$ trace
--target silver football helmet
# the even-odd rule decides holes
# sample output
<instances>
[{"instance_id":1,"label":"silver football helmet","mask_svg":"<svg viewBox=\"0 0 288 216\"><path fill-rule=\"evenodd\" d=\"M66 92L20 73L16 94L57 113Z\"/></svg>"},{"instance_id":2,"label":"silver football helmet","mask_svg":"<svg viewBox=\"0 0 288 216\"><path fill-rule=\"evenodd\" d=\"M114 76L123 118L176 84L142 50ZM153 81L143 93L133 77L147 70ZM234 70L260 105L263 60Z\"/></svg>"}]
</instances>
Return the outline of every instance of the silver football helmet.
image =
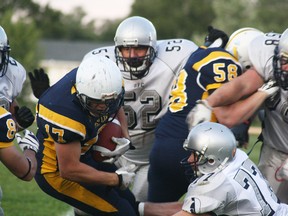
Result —
<instances>
[{"instance_id":1,"label":"silver football helmet","mask_svg":"<svg viewBox=\"0 0 288 216\"><path fill-rule=\"evenodd\" d=\"M75 85L77 92L77 96L79 99L82 106L93 116L100 118L100 123L106 123L111 115L115 115L123 104L124 92L124 84L121 72L115 63L111 60L103 56L92 56L89 58L85 59L81 62L76 75L76 81Z\"/></svg>"},{"instance_id":2,"label":"silver football helmet","mask_svg":"<svg viewBox=\"0 0 288 216\"><path fill-rule=\"evenodd\" d=\"M156 46L157 42L157 37L156 30L153 24L148 20L142 17L137 16L133 16L128 18L121 22L116 31L115 38L114 37L115 45L115 52L116 62L123 73L128 72L130 79L139 79L147 75L149 71L149 68L155 59L157 50ZM148 49L146 55L142 57L132 57L124 58L121 52L121 47L138 47L140 46L147 47Z\"/></svg>"},{"instance_id":3,"label":"silver football helmet","mask_svg":"<svg viewBox=\"0 0 288 216\"><path fill-rule=\"evenodd\" d=\"M0 77L4 76L6 74L9 62L9 56L10 48L8 40L8 38L4 29L0 26Z\"/></svg>"},{"instance_id":4,"label":"silver football helmet","mask_svg":"<svg viewBox=\"0 0 288 216\"><path fill-rule=\"evenodd\" d=\"M288 29L286 29L281 35L281 37L279 43L275 48L275 51L273 60L274 76L277 83L282 89L287 90L288 90L288 70L283 68L283 66L288 64Z\"/></svg>"},{"instance_id":5,"label":"silver football helmet","mask_svg":"<svg viewBox=\"0 0 288 216\"><path fill-rule=\"evenodd\" d=\"M233 134L230 129L223 125L218 123L210 122L205 122L200 124L199 124L192 129L189 134L187 140L183 145L184 149L191 152L194 156L194 162L188 161L187 160L189 157L185 160L192 166L194 171L198 171L203 174L211 173L224 168L229 162L233 161L236 150L236 140Z\"/></svg>"},{"instance_id":6,"label":"silver football helmet","mask_svg":"<svg viewBox=\"0 0 288 216\"><path fill-rule=\"evenodd\" d=\"M246 27L247 28L243 28L239 29L233 33L232 34L229 38L229 40L225 48L228 52L229 52L236 58L237 58L241 65L244 72L252 66L252 64L250 60L248 52L248 48L249 44L252 40L260 35L264 35L264 33L259 30L254 28Z\"/></svg>"}]
</instances>

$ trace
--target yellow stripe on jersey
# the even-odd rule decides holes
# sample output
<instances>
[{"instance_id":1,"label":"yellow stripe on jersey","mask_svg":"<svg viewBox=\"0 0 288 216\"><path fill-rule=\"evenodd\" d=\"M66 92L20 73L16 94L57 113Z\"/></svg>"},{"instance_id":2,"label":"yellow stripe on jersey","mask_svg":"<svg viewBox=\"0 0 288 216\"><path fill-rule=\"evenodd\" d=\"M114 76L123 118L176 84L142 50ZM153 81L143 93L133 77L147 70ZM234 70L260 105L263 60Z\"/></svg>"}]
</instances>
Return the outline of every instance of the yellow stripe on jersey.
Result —
<instances>
[{"instance_id":1,"label":"yellow stripe on jersey","mask_svg":"<svg viewBox=\"0 0 288 216\"><path fill-rule=\"evenodd\" d=\"M113 206L109 203L100 197L86 189L79 184L78 183L66 180L60 177L59 172L55 172L57 173L53 173L45 174L44 177L49 184L51 186L60 193L78 200L84 203L100 210L100 211L112 213L110 212L117 212L118 210Z\"/></svg>"},{"instance_id":2,"label":"yellow stripe on jersey","mask_svg":"<svg viewBox=\"0 0 288 216\"><path fill-rule=\"evenodd\" d=\"M0 142L0 149L1 149L13 146L15 144L12 142Z\"/></svg>"},{"instance_id":3,"label":"yellow stripe on jersey","mask_svg":"<svg viewBox=\"0 0 288 216\"><path fill-rule=\"evenodd\" d=\"M5 109L2 107L0 107L0 119L8 115L11 115L11 113L10 113Z\"/></svg>"},{"instance_id":4,"label":"yellow stripe on jersey","mask_svg":"<svg viewBox=\"0 0 288 216\"><path fill-rule=\"evenodd\" d=\"M38 116L46 120L47 121L59 126L60 127L68 130L78 134L82 136L83 137L85 137L86 133L85 126L79 122L67 117L57 113L51 110L40 104L38 108Z\"/></svg>"},{"instance_id":5,"label":"yellow stripe on jersey","mask_svg":"<svg viewBox=\"0 0 288 216\"><path fill-rule=\"evenodd\" d=\"M193 67L196 71L200 71L202 67L206 65L212 61L213 60L217 60L218 58L223 59L227 58L230 59L234 60L236 65L237 59L234 57L229 53L221 51L213 51L215 52L211 52L209 55L193 65Z\"/></svg>"}]
</instances>

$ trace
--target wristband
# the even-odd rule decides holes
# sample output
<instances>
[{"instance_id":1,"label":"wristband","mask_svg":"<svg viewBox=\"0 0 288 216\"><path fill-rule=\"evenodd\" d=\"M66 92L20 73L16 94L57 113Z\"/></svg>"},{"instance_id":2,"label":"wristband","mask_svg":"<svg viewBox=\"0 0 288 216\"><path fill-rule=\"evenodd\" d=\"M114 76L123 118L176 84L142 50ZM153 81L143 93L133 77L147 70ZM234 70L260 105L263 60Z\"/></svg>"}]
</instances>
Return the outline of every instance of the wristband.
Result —
<instances>
[{"instance_id":1,"label":"wristband","mask_svg":"<svg viewBox=\"0 0 288 216\"><path fill-rule=\"evenodd\" d=\"M118 187L122 187L121 186L123 182L123 178L121 174L117 174L119 180Z\"/></svg>"},{"instance_id":2,"label":"wristband","mask_svg":"<svg viewBox=\"0 0 288 216\"><path fill-rule=\"evenodd\" d=\"M37 153L37 152L33 147L29 146L25 146L23 149L23 151L26 150L30 150L34 152L36 155Z\"/></svg>"},{"instance_id":3,"label":"wristband","mask_svg":"<svg viewBox=\"0 0 288 216\"><path fill-rule=\"evenodd\" d=\"M144 216L144 209L145 203L144 202L140 202L138 206L138 208L139 216Z\"/></svg>"},{"instance_id":4,"label":"wristband","mask_svg":"<svg viewBox=\"0 0 288 216\"><path fill-rule=\"evenodd\" d=\"M19 177L19 179L23 180L24 179L27 177L31 170L31 162L30 158L26 157L27 161L28 161L29 167L27 172L23 177Z\"/></svg>"}]
</instances>

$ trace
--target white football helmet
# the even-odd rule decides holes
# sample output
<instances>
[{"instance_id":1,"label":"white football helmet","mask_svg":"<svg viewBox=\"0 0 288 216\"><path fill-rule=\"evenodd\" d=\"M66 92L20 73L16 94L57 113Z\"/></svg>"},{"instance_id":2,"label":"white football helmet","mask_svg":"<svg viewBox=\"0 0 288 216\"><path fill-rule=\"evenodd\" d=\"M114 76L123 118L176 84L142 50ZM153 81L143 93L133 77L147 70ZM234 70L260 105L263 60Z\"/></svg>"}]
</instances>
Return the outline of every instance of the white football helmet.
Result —
<instances>
[{"instance_id":1,"label":"white football helmet","mask_svg":"<svg viewBox=\"0 0 288 216\"><path fill-rule=\"evenodd\" d=\"M237 58L241 65L244 72L252 66L252 64L250 60L248 52L248 48L249 44L252 40L260 35L261 35L265 34L259 30L254 28L246 27L247 28L243 28L239 29L232 34L229 38L229 40L225 48L228 52L229 52L236 58Z\"/></svg>"},{"instance_id":2,"label":"white football helmet","mask_svg":"<svg viewBox=\"0 0 288 216\"><path fill-rule=\"evenodd\" d=\"M210 122L205 122L199 124L192 128L188 136L187 141L183 144L183 148L194 153L194 159L195 159L192 163L187 161L189 157L185 160L193 167L194 171L198 171L203 174L211 173L224 168L229 162L233 161L236 150L236 140L233 134L230 129L223 125L218 123Z\"/></svg>"},{"instance_id":3,"label":"white football helmet","mask_svg":"<svg viewBox=\"0 0 288 216\"><path fill-rule=\"evenodd\" d=\"M115 45L115 53L116 61L122 72L128 72L130 79L139 79L147 75L149 71L149 68L155 59L157 50L156 46L157 42L157 35L156 30L153 24L148 20L142 17L137 16L133 16L128 18L121 22L116 31L115 38L114 37ZM128 58L124 58L121 53L121 47L138 47L143 46L148 48L147 52L145 56L140 58L136 58L132 57Z\"/></svg>"},{"instance_id":4,"label":"white football helmet","mask_svg":"<svg viewBox=\"0 0 288 216\"><path fill-rule=\"evenodd\" d=\"M124 93L124 84L121 72L117 66L113 61L109 59L104 56L92 56L89 58L85 59L81 62L76 75L76 81L75 85L77 92L77 96L79 99L82 106L92 115L97 117L101 117L101 123L107 122L110 116L116 114L123 103Z\"/></svg>"},{"instance_id":5,"label":"white football helmet","mask_svg":"<svg viewBox=\"0 0 288 216\"><path fill-rule=\"evenodd\" d=\"M279 43L275 48L275 52L273 60L274 76L277 83L282 89L287 90L288 90L288 70L284 70L283 65L284 65L288 64L288 29L286 29L281 35L281 37Z\"/></svg>"},{"instance_id":6,"label":"white football helmet","mask_svg":"<svg viewBox=\"0 0 288 216\"><path fill-rule=\"evenodd\" d=\"M0 26L0 77L1 77L5 75L7 71L9 60L9 56L10 48L8 40L8 38L4 29Z\"/></svg>"}]
</instances>

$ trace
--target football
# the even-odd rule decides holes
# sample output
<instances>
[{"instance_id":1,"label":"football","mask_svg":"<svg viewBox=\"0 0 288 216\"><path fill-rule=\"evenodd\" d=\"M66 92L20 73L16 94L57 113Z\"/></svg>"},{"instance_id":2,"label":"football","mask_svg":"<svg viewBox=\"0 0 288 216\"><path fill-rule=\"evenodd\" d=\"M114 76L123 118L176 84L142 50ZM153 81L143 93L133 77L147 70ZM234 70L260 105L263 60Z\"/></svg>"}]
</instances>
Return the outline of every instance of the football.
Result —
<instances>
[{"instance_id":1,"label":"football","mask_svg":"<svg viewBox=\"0 0 288 216\"><path fill-rule=\"evenodd\" d=\"M92 150L92 156L95 161L99 162L109 159L109 157L103 157L101 154L101 149L107 150L107 149L111 151L115 150L116 146L116 144L110 139L113 137L122 137L122 132L121 125L118 119L114 117L113 121L109 122L103 127L98 136L98 138L97 142L93 145Z\"/></svg>"}]
</instances>

